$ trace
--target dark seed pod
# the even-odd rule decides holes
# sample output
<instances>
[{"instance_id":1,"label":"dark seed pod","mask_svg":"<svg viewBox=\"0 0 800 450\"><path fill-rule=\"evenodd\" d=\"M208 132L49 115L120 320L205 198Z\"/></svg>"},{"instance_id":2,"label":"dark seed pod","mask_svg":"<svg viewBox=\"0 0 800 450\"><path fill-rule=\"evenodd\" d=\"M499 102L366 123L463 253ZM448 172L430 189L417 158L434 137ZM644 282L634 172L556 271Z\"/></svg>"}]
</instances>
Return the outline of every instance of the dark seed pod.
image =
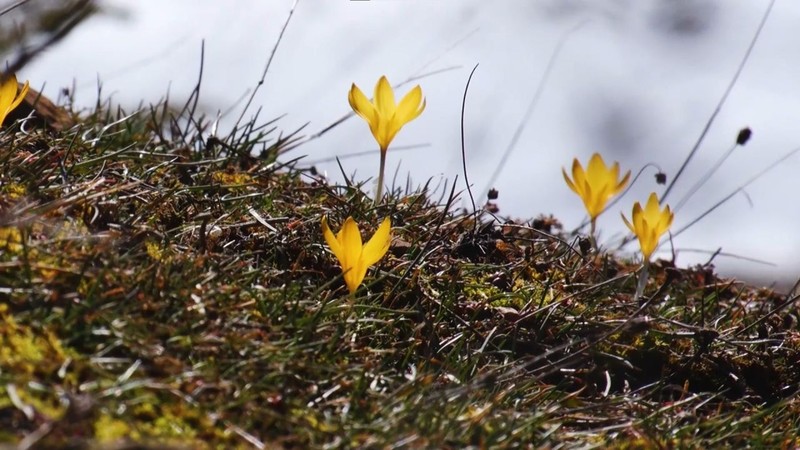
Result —
<instances>
[{"instance_id":1,"label":"dark seed pod","mask_svg":"<svg viewBox=\"0 0 800 450\"><path fill-rule=\"evenodd\" d=\"M745 127L739 131L736 141L737 145L744 145L748 142L752 135L752 131L749 127Z\"/></svg>"}]
</instances>

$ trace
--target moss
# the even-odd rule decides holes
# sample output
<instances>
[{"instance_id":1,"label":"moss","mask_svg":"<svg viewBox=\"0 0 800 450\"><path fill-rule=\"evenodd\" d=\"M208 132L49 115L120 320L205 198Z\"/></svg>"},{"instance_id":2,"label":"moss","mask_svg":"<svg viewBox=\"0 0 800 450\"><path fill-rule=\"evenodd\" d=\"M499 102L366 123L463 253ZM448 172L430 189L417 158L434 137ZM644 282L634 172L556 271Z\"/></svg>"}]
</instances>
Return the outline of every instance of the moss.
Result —
<instances>
[{"instance_id":1,"label":"moss","mask_svg":"<svg viewBox=\"0 0 800 450\"><path fill-rule=\"evenodd\" d=\"M27 194L27 189L23 185L19 183L12 182L10 183L6 183L2 188L2 192L6 195L9 200L15 201L20 199Z\"/></svg>"},{"instance_id":2,"label":"moss","mask_svg":"<svg viewBox=\"0 0 800 450\"><path fill-rule=\"evenodd\" d=\"M101 415L95 423L94 426L94 436L100 443L106 443L128 438L136 438L136 436L132 434L132 430L127 421L113 418L107 415Z\"/></svg>"},{"instance_id":3,"label":"moss","mask_svg":"<svg viewBox=\"0 0 800 450\"><path fill-rule=\"evenodd\" d=\"M4 386L0 386L0 410L6 408L15 409L22 405L30 408L37 415L39 419L53 420L57 420L65 414L66 410L65 405L61 403L57 395L53 395L53 393L34 390L24 385L11 384ZM11 400L12 395L8 389L14 389L14 395L17 399L16 403Z\"/></svg>"},{"instance_id":4,"label":"moss","mask_svg":"<svg viewBox=\"0 0 800 450\"><path fill-rule=\"evenodd\" d=\"M67 357L61 342L53 333L45 329L40 329L18 324L9 311L7 304L0 304L0 364L0 368L7 372L31 376L35 374L45 374L57 370Z\"/></svg>"},{"instance_id":5,"label":"moss","mask_svg":"<svg viewBox=\"0 0 800 450\"><path fill-rule=\"evenodd\" d=\"M163 262L165 258L165 253L160 244L149 239L145 244L146 251L149 257L155 261L159 262Z\"/></svg>"},{"instance_id":6,"label":"moss","mask_svg":"<svg viewBox=\"0 0 800 450\"><path fill-rule=\"evenodd\" d=\"M19 228L15 227L0 227L0 249L8 252L12 254L19 254L22 250L22 234Z\"/></svg>"},{"instance_id":7,"label":"moss","mask_svg":"<svg viewBox=\"0 0 800 450\"><path fill-rule=\"evenodd\" d=\"M217 171L212 174L212 179L216 182L225 185L234 185L232 186L226 186L229 188L241 187L241 185L245 185L250 183L253 181L252 177L248 174L243 173L239 172L223 172Z\"/></svg>"}]
</instances>

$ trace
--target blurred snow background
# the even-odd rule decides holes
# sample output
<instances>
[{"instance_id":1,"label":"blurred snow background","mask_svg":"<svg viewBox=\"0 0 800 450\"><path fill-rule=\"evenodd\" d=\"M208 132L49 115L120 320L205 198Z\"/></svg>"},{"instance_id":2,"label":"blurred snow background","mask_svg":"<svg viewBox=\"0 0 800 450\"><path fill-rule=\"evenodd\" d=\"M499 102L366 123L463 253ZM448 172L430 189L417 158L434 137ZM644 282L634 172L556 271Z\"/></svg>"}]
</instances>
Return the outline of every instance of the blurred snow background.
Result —
<instances>
[{"instance_id":1,"label":"blurred snow background","mask_svg":"<svg viewBox=\"0 0 800 450\"><path fill-rule=\"evenodd\" d=\"M652 161L672 177L695 142L737 68L770 0L508 0L500 3L477 0L382 0L360 1L300 0L257 101L263 121L285 114L278 126L289 132L309 121L308 132L317 132L350 111L345 97L352 81L368 92L381 74L396 84L416 75L448 69L418 80L427 98L426 113L403 129L392 146L423 144L427 147L388 153L388 174L398 166L401 180L409 173L416 183L461 175L459 124L461 99L469 71L479 63L467 100L466 136L469 173L476 195L482 193L534 95L554 50L564 41L547 84L505 168L493 186L499 190L501 214L525 219L552 212L571 230L585 218L581 201L565 186L560 171L576 157L585 162L594 151L635 171ZM77 104L89 107L96 101L98 79L104 93L129 109L163 99L168 89L176 105L190 94L198 76L201 40L205 40L205 64L200 107L211 114L235 108L222 119L222 129L235 121L243 103L235 103L255 85L292 5L292 0L239 0L233 3L208 0L100 0L101 11L19 73L54 99L62 87L75 87ZM749 125L754 135L676 216L675 229L691 221L754 174L800 144L800 1L778 0L749 61L700 150L669 198L673 205L735 141L738 130ZM704 262L716 251L769 261L773 266L721 255L713 261L721 273L764 284L790 285L800 273L800 206L794 196L800 189L800 155L789 159L675 240L680 266ZM294 151L312 161L376 148L363 120L353 118ZM650 191L663 192L650 169L616 207L598 220L602 241L610 242L624 231L618 212L629 213L634 200L644 201ZM343 160L344 169L362 179L376 175L378 154ZM335 181L341 180L336 162L316 164Z\"/></svg>"}]
</instances>

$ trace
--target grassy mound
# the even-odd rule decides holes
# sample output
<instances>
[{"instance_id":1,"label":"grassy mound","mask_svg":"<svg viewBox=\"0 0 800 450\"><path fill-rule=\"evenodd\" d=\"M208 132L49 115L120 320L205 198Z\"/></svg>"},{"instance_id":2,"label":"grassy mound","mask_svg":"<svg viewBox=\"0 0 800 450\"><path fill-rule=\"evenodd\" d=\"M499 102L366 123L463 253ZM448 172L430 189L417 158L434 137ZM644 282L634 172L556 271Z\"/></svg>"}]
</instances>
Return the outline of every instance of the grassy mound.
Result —
<instances>
[{"instance_id":1,"label":"grassy mound","mask_svg":"<svg viewBox=\"0 0 800 450\"><path fill-rule=\"evenodd\" d=\"M428 187L393 191L389 201L375 208L358 185L336 186L285 161L296 135L276 136L276 129L248 125L223 138L206 136L207 123L164 107L133 115L97 111L65 131L6 127L0 140L0 442L50 448L107 448L137 443L143 446L277 448L408 448L571 447L661 448L714 446L794 448L799 446L800 331L793 299L715 277L712 267L677 268L665 260L653 263L645 304L632 301L637 265L611 254L588 252L550 216L522 223L452 210L454 194ZM384 216L392 219L394 243L354 297L348 296L338 265L325 246L319 225L324 214L336 228L351 215L371 234Z\"/></svg>"}]
</instances>

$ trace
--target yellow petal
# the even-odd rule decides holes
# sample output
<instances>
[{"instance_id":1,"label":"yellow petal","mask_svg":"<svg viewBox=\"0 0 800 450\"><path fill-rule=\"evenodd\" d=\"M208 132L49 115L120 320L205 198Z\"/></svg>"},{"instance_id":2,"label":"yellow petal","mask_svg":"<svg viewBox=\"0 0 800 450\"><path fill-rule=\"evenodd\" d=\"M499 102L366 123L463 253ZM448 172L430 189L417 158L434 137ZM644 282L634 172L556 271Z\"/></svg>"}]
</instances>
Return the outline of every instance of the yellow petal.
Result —
<instances>
[{"instance_id":1,"label":"yellow petal","mask_svg":"<svg viewBox=\"0 0 800 450\"><path fill-rule=\"evenodd\" d=\"M341 265L344 257L343 250L339 242L334 235L330 229L327 220L327 216L323 216L322 221L322 225L323 235L329 247Z\"/></svg>"},{"instance_id":2,"label":"yellow petal","mask_svg":"<svg viewBox=\"0 0 800 450\"><path fill-rule=\"evenodd\" d=\"M356 223L351 217L348 217L338 235L337 238L342 248L343 258L341 258L343 270L348 271L352 269L357 264L361 254L362 248L362 242L360 232Z\"/></svg>"},{"instance_id":3,"label":"yellow petal","mask_svg":"<svg viewBox=\"0 0 800 450\"><path fill-rule=\"evenodd\" d=\"M582 197L586 195L585 190L586 182L586 178L585 173L579 161L575 158L573 162L572 168L573 182L576 188L578 195Z\"/></svg>"},{"instance_id":4,"label":"yellow petal","mask_svg":"<svg viewBox=\"0 0 800 450\"><path fill-rule=\"evenodd\" d=\"M671 227L674 217L674 212L671 211L669 206L667 205L665 209L664 213L667 217L665 228L665 232L669 227Z\"/></svg>"},{"instance_id":5,"label":"yellow petal","mask_svg":"<svg viewBox=\"0 0 800 450\"><path fill-rule=\"evenodd\" d=\"M624 222L631 232L635 234L636 232L633 226L624 215L625 214L620 213L621 216Z\"/></svg>"},{"instance_id":6,"label":"yellow petal","mask_svg":"<svg viewBox=\"0 0 800 450\"><path fill-rule=\"evenodd\" d=\"M10 105L16 95L18 84L15 74L12 74L2 78L0 86L0 102L3 105Z\"/></svg>"},{"instance_id":7,"label":"yellow petal","mask_svg":"<svg viewBox=\"0 0 800 450\"><path fill-rule=\"evenodd\" d=\"M615 184L617 180L618 180L620 168L618 162L615 162L612 166L610 170L610 177L613 181Z\"/></svg>"},{"instance_id":8,"label":"yellow petal","mask_svg":"<svg viewBox=\"0 0 800 450\"><path fill-rule=\"evenodd\" d=\"M670 210L669 206L667 205L660 215L657 230L657 234L660 236L668 230L671 225L674 215Z\"/></svg>"},{"instance_id":9,"label":"yellow petal","mask_svg":"<svg viewBox=\"0 0 800 450\"><path fill-rule=\"evenodd\" d=\"M618 189L618 184L620 168L618 162L615 162L607 173L607 182L609 189L609 198L615 195L619 192Z\"/></svg>"},{"instance_id":10,"label":"yellow petal","mask_svg":"<svg viewBox=\"0 0 800 450\"><path fill-rule=\"evenodd\" d=\"M571 190L576 193L580 195L572 181L568 176L564 168L562 168L562 174L566 183Z\"/></svg>"},{"instance_id":11,"label":"yellow petal","mask_svg":"<svg viewBox=\"0 0 800 450\"><path fill-rule=\"evenodd\" d=\"M581 197L583 201L588 214L594 219L597 216L594 214L596 207L596 200L597 198L593 189L588 180L584 180L582 186L576 184L580 192Z\"/></svg>"},{"instance_id":12,"label":"yellow petal","mask_svg":"<svg viewBox=\"0 0 800 450\"><path fill-rule=\"evenodd\" d=\"M0 84L0 123L1 125L6 116L11 110L11 105L15 98L18 84L14 75L10 75L1 80L3 84Z\"/></svg>"},{"instance_id":13,"label":"yellow petal","mask_svg":"<svg viewBox=\"0 0 800 450\"><path fill-rule=\"evenodd\" d=\"M18 84L15 74L10 75L5 77L0 85L0 124L1 126L8 114L13 110L24 100L29 88L29 84L27 80L18 94Z\"/></svg>"},{"instance_id":14,"label":"yellow petal","mask_svg":"<svg viewBox=\"0 0 800 450\"><path fill-rule=\"evenodd\" d=\"M362 253L362 261L365 267L365 269L375 264L385 255L389 248L391 240L390 232L391 228L390 218L386 217L376 231L370 240L364 245Z\"/></svg>"},{"instance_id":15,"label":"yellow petal","mask_svg":"<svg viewBox=\"0 0 800 450\"><path fill-rule=\"evenodd\" d=\"M393 124L398 129L407 123L419 116L423 111L425 107L425 102L422 98L422 92L420 86L418 85L407 93L398 105L397 109L392 119Z\"/></svg>"},{"instance_id":16,"label":"yellow petal","mask_svg":"<svg viewBox=\"0 0 800 450\"><path fill-rule=\"evenodd\" d=\"M396 107L393 90L386 77L382 76L376 84L374 96L374 104L382 120L389 120L394 114L396 110Z\"/></svg>"},{"instance_id":17,"label":"yellow petal","mask_svg":"<svg viewBox=\"0 0 800 450\"><path fill-rule=\"evenodd\" d=\"M375 123L370 125L371 132L379 145L381 151L385 152L399 129L392 129L390 121L382 117L380 117Z\"/></svg>"},{"instance_id":18,"label":"yellow petal","mask_svg":"<svg viewBox=\"0 0 800 450\"><path fill-rule=\"evenodd\" d=\"M20 91L15 100L11 105L8 111L10 112L11 111L17 107L24 99L29 89L29 81L26 80L26 81L23 86L23 87Z\"/></svg>"},{"instance_id":19,"label":"yellow petal","mask_svg":"<svg viewBox=\"0 0 800 450\"><path fill-rule=\"evenodd\" d=\"M357 86L353 83L348 95L348 100L354 112L366 120L370 125L370 126L378 120L377 113L375 107Z\"/></svg>"},{"instance_id":20,"label":"yellow petal","mask_svg":"<svg viewBox=\"0 0 800 450\"><path fill-rule=\"evenodd\" d=\"M632 213L632 217L635 233L639 237L643 232L645 224L643 216L643 212L640 202L635 202Z\"/></svg>"},{"instance_id":21,"label":"yellow petal","mask_svg":"<svg viewBox=\"0 0 800 450\"><path fill-rule=\"evenodd\" d=\"M366 268L361 264L357 264L350 268L344 273L344 277L345 283L348 289L351 294L355 292L361 284L365 276L366 272Z\"/></svg>"},{"instance_id":22,"label":"yellow petal","mask_svg":"<svg viewBox=\"0 0 800 450\"><path fill-rule=\"evenodd\" d=\"M648 228L646 233L642 234L639 239L642 253L645 260L649 260L650 257L654 251L656 246L658 242L658 237L653 229Z\"/></svg>"},{"instance_id":23,"label":"yellow petal","mask_svg":"<svg viewBox=\"0 0 800 450\"><path fill-rule=\"evenodd\" d=\"M600 154L594 152L589 162L586 172L587 179L595 186L607 183L610 174Z\"/></svg>"},{"instance_id":24,"label":"yellow petal","mask_svg":"<svg viewBox=\"0 0 800 450\"><path fill-rule=\"evenodd\" d=\"M620 192L625 188L629 181L631 176L631 171L629 170L624 177L617 185L615 189L615 194L619 193Z\"/></svg>"},{"instance_id":25,"label":"yellow petal","mask_svg":"<svg viewBox=\"0 0 800 450\"><path fill-rule=\"evenodd\" d=\"M661 214L661 210L660 210L657 196L653 191L649 197L646 205L644 209L644 213L646 217L652 221L657 219Z\"/></svg>"},{"instance_id":26,"label":"yellow petal","mask_svg":"<svg viewBox=\"0 0 800 450\"><path fill-rule=\"evenodd\" d=\"M598 191L592 190L590 199L591 203L591 207L587 206L587 210L589 214L593 219L600 215L605 207L608 198L611 196L610 191L610 186L606 185L602 185Z\"/></svg>"}]
</instances>

